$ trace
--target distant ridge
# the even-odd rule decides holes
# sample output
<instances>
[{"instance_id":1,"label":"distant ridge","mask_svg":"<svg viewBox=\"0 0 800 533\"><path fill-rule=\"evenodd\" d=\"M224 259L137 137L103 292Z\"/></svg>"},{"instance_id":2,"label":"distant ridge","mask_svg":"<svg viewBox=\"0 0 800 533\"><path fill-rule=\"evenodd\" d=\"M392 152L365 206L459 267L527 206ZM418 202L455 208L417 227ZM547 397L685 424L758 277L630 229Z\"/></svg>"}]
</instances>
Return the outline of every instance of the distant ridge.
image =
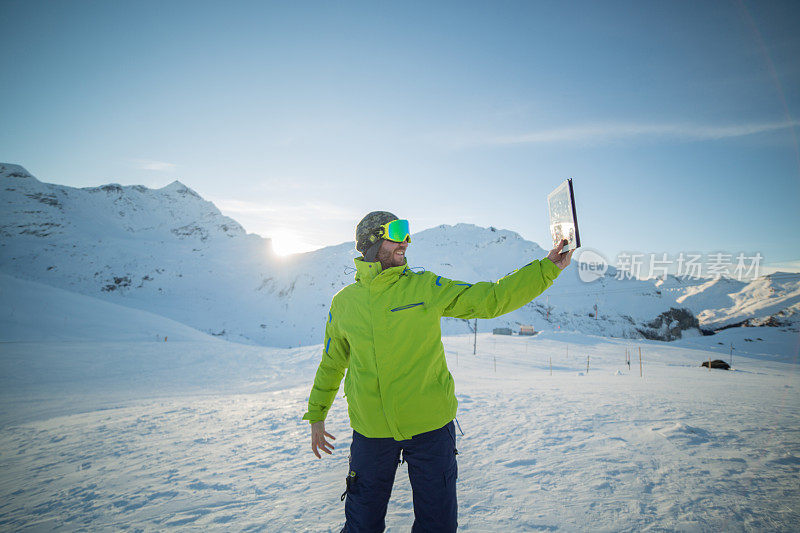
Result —
<instances>
[{"instance_id":1,"label":"distant ridge","mask_svg":"<svg viewBox=\"0 0 800 533\"><path fill-rule=\"evenodd\" d=\"M214 336L238 342L276 346L320 343L331 297L352 280L354 248L349 242L282 259L273 253L270 240L250 233L189 187L177 180L156 190L139 185L110 184L97 187L77 188L40 182L22 166L0 162L0 273L101 299L164 316ZM548 292L522 308L497 319L482 321L478 328L508 327L518 331L520 324L532 324L537 329L576 331L595 335L672 340L705 332L737 325L765 325L797 331L800 314L800 277L765 276L747 283L725 278L687 284L671 275L665 281L617 280L613 267L591 284L581 282L574 267L562 274ZM463 224L442 225L414 234L408 253L408 265L469 282L497 279L535 259L542 259L548 252L512 231ZM444 334L467 333L470 327L462 320L444 319L441 324Z\"/></svg>"}]
</instances>

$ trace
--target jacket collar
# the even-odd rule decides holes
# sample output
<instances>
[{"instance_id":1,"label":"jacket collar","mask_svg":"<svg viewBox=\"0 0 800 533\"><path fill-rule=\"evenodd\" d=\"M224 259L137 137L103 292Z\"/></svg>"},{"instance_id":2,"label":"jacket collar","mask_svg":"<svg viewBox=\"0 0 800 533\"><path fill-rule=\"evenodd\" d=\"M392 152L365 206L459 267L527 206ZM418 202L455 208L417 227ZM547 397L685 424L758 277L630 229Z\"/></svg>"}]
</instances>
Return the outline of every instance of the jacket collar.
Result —
<instances>
[{"instance_id":1,"label":"jacket collar","mask_svg":"<svg viewBox=\"0 0 800 533\"><path fill-rule=\"evenodd\" d=\"M395 281L407 271L407 265L393 267L383 270L380 262L366 262L360 257L355 257L354 262L356 269L355 280L368 285L377 279L382 282L388 282Z\"/></svg>"}]
</instances>

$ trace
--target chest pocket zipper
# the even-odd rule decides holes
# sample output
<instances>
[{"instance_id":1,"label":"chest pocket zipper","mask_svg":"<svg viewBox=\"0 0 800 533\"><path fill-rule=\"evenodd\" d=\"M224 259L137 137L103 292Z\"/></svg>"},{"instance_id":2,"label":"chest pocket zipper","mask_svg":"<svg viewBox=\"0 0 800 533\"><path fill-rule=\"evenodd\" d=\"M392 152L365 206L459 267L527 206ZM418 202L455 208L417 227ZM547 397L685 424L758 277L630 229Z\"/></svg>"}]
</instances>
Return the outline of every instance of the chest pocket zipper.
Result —
<instances>
[{"instance_id":1,"label":"chest pocket zipper","mask_svg":"<svg viewBox=\"0 0 800 533\"><path fill-rule=\"evenodd\" d=\"M419 306L423 306L425 302L417 302L419 303L415 303L402 306L391 309L390 308L390 312L395 312L405 310Z\"/></svg>"}]
</instances>

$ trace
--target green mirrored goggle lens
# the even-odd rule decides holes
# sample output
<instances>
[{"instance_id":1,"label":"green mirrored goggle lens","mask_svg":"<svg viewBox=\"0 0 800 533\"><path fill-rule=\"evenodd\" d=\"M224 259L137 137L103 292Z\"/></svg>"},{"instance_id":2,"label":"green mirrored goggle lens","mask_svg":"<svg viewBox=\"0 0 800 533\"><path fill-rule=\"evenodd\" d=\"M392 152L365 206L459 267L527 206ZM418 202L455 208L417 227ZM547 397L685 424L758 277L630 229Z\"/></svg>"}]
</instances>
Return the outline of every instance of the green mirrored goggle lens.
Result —
<instances>
[{"instance_id":1,"label":"green mirrored goggle lens","mask_svg":"<svg viewBox=\"0 0 800 533\"><path fill-rule=\"evenodd\" d=\"M410 237L409 224L408 220L400 219L388 223L382 226L383 230L382 238L396 242L402 242L406 240L410 241Z\"/></svg>"}]
</instances>

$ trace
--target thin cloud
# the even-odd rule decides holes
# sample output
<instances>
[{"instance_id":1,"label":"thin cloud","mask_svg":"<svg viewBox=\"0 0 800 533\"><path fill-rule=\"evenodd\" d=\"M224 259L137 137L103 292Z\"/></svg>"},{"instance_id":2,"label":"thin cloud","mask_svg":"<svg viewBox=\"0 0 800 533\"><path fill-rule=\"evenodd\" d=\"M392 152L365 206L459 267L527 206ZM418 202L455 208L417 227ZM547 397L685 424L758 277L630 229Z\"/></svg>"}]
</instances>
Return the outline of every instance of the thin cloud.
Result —
<instances>
[{"instance_id":1,"label":"thin cloud","mask_svg":"<svg viewBox=\"0 0 800 533\"><path fill-rule=\"evenodd\" d=\"M337 205L321 202L307 202L299 204L273 204L233 199L214 200L215 205L222 211L235 214L255 216L260 216L268 219L286 221L306 221L310 219L321 220L351 220L359 218L360 214Z\"/></svg>"},{"instance_id":2,"label":"thin cloud","mask_svg":"<svg viewBox=\"0 0 800 533\"><path fill-rule=\"evenodd\" d=\"M485 135L466 140L464 144L500 145L586 142L601 142L635 138L664 138L687 141L716 140L739 137L787 129L800 125L800 121L783 121L785 122L757 123L720 126L696 124L653 124L619 123L591 124L562 128L546 129L513 135Z\"/></svg>"},{"instance_id":3,"label":"thin cloud","mask_svg":"<svg viewBox=\"0 0 800 533\"><path fill-rule=\"evenodd\" d=\"M800 273L800 260L796 260L792 261L776 262L770 263L766 263L759 269L759 274L764 275L779 272Z\"/></svg>"},{"instance_id":4,"label":"thin cloud","mask_svg":"<svg viewBox=\"0 0 800 533\"><path fill-rule=\"evenodd\" d=\"M177 165L170 163L161 161L142 159L135 159L134 161L139 169L158 171L167 171L175 169Z\"/></svg>"}]
</instances>

